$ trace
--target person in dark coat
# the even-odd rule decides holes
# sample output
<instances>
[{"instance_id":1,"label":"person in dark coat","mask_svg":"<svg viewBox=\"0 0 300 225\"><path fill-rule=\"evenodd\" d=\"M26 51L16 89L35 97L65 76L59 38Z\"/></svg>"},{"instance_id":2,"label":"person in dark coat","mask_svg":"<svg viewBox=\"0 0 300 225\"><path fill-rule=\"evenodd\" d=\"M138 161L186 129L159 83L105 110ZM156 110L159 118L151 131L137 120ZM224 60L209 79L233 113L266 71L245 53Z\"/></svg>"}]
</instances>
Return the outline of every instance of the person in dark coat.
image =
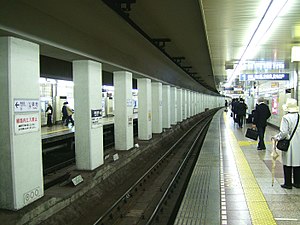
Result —
<instances>
[{"instance_id":1,"label":"person in dark coat","mask_svg":"<svg viewBox=\"0 0 300 225\"><path fill-rule=\"evenodd\" d=\"M45 112L46 112L47 116L47 126L50 127L53 125L52 120L53 109L50 103L48 103L48 106Z\"/></svg>"},{"instance_id":2,"label":"person in dark coat","mask_svg":"<svg viewBox=\"0 0 300 225\"><path fill-rule=\"evenodd\" d=\"M237 113L236 115L237 110L237 106L239 102L238 103L238 99L233 99L232 101L231 108L232 112L232 116L235 123L237 120Z\"/></svg>"},{"instance_id":3,"label":"person in dark coat","mask_svg":"<svg viewBox=\"0 0 300 225\"><path fill-rule=\"evenodd\" d=\"M64 102L63 104L62 111L62 123L65 124L68 117L67 108L67 106L68 102Z\"/></svg>"},{"instance_id":4,"label":"person in dark coat","mask_svg":"<svg viewBox=\"0 0 300 225\"><path fill-rule=\"evenodd\" d=\"M264 141L264 136L267 124L267 120L271 115L269 108L264 102L264 98L262 97L261 96L258 100L258 103L255 110L253 121L253 127L256 128L257 128L259 140L257 148L257 150L265 150L266 148Z\"/></svg>"},{"instance_id":5,"label":"person in dark coat","mask_svg":"<svg viewBox=\"0 0 300 225\"><path fill-rule=\"evenodd\" d=\"M236 104L236 108L237 120L240 128L244 127L243 126L244 120L244 118L246 115L246 111L248 107L247 106L244 101L245 100L241 98L237 105Z\"/></svg>"}]
</instances>

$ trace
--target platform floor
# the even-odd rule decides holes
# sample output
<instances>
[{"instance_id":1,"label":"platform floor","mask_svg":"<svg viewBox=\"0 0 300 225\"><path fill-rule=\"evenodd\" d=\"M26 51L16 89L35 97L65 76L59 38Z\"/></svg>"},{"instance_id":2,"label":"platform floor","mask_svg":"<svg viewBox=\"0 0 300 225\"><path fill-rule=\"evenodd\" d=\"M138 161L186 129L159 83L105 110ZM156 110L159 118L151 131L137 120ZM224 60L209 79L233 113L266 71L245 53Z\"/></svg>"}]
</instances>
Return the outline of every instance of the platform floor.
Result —
<instances>
[{"instance_id":1,"label":"platform floor","mask_svg":"<svg viewBox=\"0 0 300 225\"><path fill-rule=\"evenodd\" d=\"M257 141L253 141L245 137L246 129L252 125L245 124L244 128L238 128L230 116L230 112L225 113L222 109L215 116L211 124L197 163L191 178L181 206L176 218L175 225L197 225L201 224L210 225L218 224L241 225L269 225L273 224L286 225L293 225L300 224L300 189L293 188L292 190L282 189L279 185L283 183L283 176L281 160L281 155L276 162L274 184L272 187L272 160L271 156L272 146L271 137L279 131L274 128L268 126L266 131L265 140L267 149L263 151L257 151Z\"/></svg>"},{"instance_id":2,"label":"platform floor","mask_svg":"<svg viewBox=\"0 0 300 225\"><path fill-rule=\"evenodd\" d=\"M71 124L68 125L70 126L66 126L62 124L56 124L50 127L46 126L43 126L41 129L41 140L54 137L64 135L75 132L76 123L75 122L75 126L71 126ZM102 118L102 122L103 126L111 125L114 124L114 118L113 116L111 117L104 117ZM138 117L138 113L134 113L133 115L133 119L137 119Z\"/></svg>"}]
</instances>

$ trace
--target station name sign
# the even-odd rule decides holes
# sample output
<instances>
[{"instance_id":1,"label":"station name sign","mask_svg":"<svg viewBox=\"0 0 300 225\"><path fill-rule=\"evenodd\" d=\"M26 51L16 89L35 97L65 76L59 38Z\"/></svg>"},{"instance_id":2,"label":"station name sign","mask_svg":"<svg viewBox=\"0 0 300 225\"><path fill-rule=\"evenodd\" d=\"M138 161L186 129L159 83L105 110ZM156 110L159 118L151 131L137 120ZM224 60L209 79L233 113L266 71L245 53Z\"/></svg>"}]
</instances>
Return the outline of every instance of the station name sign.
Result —
<instances>
[{"instance_id":1,"label":"station name sign","mask_svg":"<svg viewBox=\"0 0 300 225\"><path fill-rule=\"evenodd\" d=\"M263 80L289 80L289 73L264 73L262 74L241 74L239 78L241 82L242 81L246 81Z\"/></svg>"}]
</instances>

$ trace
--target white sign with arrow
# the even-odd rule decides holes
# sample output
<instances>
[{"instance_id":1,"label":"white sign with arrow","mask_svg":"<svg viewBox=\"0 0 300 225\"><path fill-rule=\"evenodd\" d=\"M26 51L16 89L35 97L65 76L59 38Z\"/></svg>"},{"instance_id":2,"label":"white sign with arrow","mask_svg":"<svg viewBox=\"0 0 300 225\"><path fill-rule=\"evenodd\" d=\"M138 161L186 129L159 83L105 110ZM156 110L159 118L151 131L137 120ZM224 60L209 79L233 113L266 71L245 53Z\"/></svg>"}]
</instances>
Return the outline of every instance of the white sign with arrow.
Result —
<instances>
[{"instance_id":1,"label":"white sign with arrow","mask_svg":"<svg viewBox=\"0 0 300 225\"><path fill-rule=\"evenodd\" d=\"M38 99L14 99L14 112L38 112L40 110L39 101Z\"/></svg>"}]
</instances>

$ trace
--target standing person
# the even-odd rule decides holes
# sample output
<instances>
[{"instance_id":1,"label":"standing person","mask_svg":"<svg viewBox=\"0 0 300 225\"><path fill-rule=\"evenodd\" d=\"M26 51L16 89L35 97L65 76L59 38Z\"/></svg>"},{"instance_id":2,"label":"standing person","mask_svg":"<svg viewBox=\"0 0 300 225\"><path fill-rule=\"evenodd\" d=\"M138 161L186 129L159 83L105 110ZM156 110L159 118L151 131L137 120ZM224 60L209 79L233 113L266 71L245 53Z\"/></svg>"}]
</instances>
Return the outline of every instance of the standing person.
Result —
<instances>
[{"instance_id":1,"label":"standing person","mask_svg":"<svg viewBox=\"0 0 300 225\"><path fill-rule=\"evenodd\" d=\"M238 102L238 101L235 97L232 101L231 107L232 106L231 108L232 112L232 116L235 124L237 117L236 119L237 114L236 113Z\"/></svg>"},{"instance_id":2,"label":"standing person","mask_svg":"<svg viewBox=\"0 0 300 225\"><path fill-rule=\"evenodd\" d=\"M263 97L259 97L258 100L255 110L253 114L253 123L252 127L257 129L258 133L259 140L257 148L257 150L265 150L266 148L264 141L264 136L267 124L267 120L271 115L269 108L264 102L264 98Z\"/></svg>"},{"instance_id":3,"label":"standing person","mask_svg":"<svg viewBox=\"0 0 300 225\"><path fill-rule=\"evenodd\" d=\"M62 111L62 123L66 125L67 127L68 125L69 124L65 124L67 120L68 116L67 110L67 106L68 102L64 102L63 104Z\"/></svg>"},{"instance_id":4,"label":"standing person","mask_svg":"<svg viewBox=\"0 0 300 225\"><path fill-rule=\"evenodd\" d=\"M48 106L45 112L46 112L47 116L47 126L50 127L53 125L52 120L53 109L50 103L48 103Z\"/></svg>"},{"instance_id":5,"label":"standing person","mask_svg":"<svg viewBox=\"0 0 300 225\"><path fill-rule=\"evenodd\" d=\"M228 101L226 99L225 102L225 112L229 111L227 109L228 105Z\"/></svg>"},{"instance_id":6,"label":"standing person","mask_svg":"<svg viewBox=\"0 0 300 225\"><path fill-rule=\"evenodd\" d=\"M292 185L293 186L300 189L300 150L299 152L300 146L300 130L298 125L296 128L299 118L299 109L296 99L288 98L285 104L282 106L284 111L288 113L282 117L280 128L280 132L271 139L276 141L281 140L285 138L290 139L290 138L295 128L296 129L294 135L291 140L288 150L286 152L282 151L282 159L284 175L284 184L280 187L287 189L292 189ZM293 174L293 182L292 184L292 172Z\"/></svg>"},{"instance_id":7,"label":"standing person","mask_svg":"<svg viewBox=\"0 0 300 225\"><path fill-rule=\"evenodd\" d=\"M66 104L67 117L66 122L66 126L68 126L69 122L71 122L73 127L74 125L74 121L72 117L73 113L73 110L67 105Z\"/></svg>"},{"instance_id":8,"label":"standing person","mask_svg":"<svg viewBox=\"0 0 300 225\"><path fill-rule=\"evenodd\" d=\"M243 126L244 118L246 115L246 111L248 107L247 106L244 101L244 99L240 98L240 100L236 106L236 108L237 120L240 128L244 127Z\"/></svg>"}]
</instances>

